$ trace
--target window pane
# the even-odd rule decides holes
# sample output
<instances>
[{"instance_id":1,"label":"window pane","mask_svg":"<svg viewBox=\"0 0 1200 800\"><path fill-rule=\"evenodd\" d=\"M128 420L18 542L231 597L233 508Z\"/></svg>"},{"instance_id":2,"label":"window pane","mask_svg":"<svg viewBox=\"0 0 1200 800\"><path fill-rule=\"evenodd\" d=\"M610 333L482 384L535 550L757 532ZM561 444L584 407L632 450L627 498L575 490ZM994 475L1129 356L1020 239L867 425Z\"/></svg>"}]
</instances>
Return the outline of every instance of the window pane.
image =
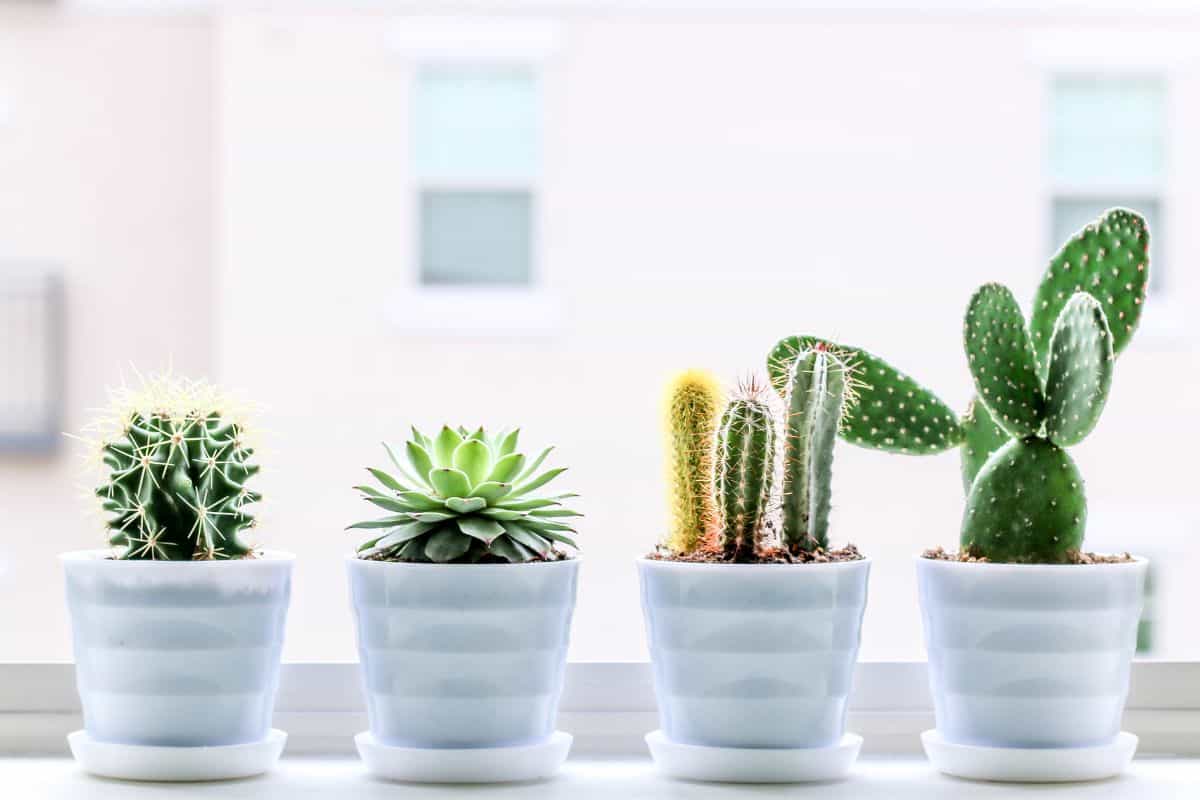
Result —
<instances>
[{"instance_id":1,"label":"window pane","mask_svg":"<svg viewBox=\"0 0 1200 800\"><path fill-rule=\"evenodd\" d=\"M1115 197L1108 198L1055 198L1054 203L1050 248L1047 253L1052 252L1086 224L1093 221L1105 211L1118 206L1135 210L1145 218L1151 234L1151 266L1150 291L1161 291L1164 285L1163 234L1159 201L1153 198Z\"/></svg>"},{"instance_id":2,"label":"window pane","mask_svg":"<svg viewBox=\"0 0 1200 800\"><path fill-rule=\"evenodd\" d=\"M424 191L421 198L421 281L427 285L526 285L530 284L532 249L531 241L532 199L528 191Z\"/></svg>"},{"instance_id":3,"label":"window pane","mask_svg":"<svg viewBox=\"0 0 1200 800\"><path fill-rule=\"evenodd\" d=\"M424 180L485 179L528 180L536 174L538 158L538 109L536 76L532 68L518 67L439 66L423 68L417 78L412 113L414 170L417 177Z\"/></svg>"},{"instance_id":4,"label":"window pane","mask_svg":"<svg viewBox=\"0 0 1200 800\"><path fill-rule=\"evenodd\" d=\"M1050 172L1055 182L1077 185L1107 186L1124 183L1144 184L1162 179L1165 154L1165 84L1160 78L1099 78L1071 77L1054 80L1051 125Z\"/></svg>"}]
</instances>

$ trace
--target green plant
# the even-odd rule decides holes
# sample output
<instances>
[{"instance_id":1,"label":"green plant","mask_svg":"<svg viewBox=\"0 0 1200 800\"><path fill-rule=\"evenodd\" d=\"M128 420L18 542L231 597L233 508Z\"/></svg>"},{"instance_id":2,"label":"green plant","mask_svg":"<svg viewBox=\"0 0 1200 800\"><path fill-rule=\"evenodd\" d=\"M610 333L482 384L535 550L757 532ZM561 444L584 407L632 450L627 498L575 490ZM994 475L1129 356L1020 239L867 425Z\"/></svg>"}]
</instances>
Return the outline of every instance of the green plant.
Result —
<instances>
[{"instance_id":1,"label":"green plant","mask_svg":"<svg viewBox=\"0 0 1200 800\"><path fill-rule=\"evenodd\" d=\"M750 380L729 403L721 418L717 437L716 466L716 500L720 515L720 544L726 560L749 561L757 555L764 532L774 473L775 441L775 427L770 408L763 396L763 387Z\"/></svg>"},{"instance_id":2,"label":"green plant","mask_svg":"<svg viewBox=\"0 0 1200 800\"><path fill-rule=\"evenodd\" d=\"M353 524L348 529L369 529L373 537L358 547L359 557L380 560L449 563L473 563L482 561L525 562L563 558L555 543L577 547L568 535L575 530L562 520L582 515L562 506L561 501L578 495L543 496L536 492L566 470L562 467L537 472L553 448L547 448L531 463L517 450L519 430L489 436L482 427L473 432L444 426L433 440L414 428L406 446L407 468L388 445L383 445L398 474L367 468L384 489L357 485L363 499L389 513L386 517Z\"/></svg>"},{"instance_id":3,"label":"green plant","mask_svg":"<svg viewBox=\"0 0 1200 800\"><path fill-rule=\"evenodd\" d=\"M782 544L793 554L828 549L828 533L834 444L845 406L849 382L846 368L841 359L820 342L792 360L787 372L782 398L785 405L782 494Z\"/></svg>"},{"instance_id":4,"label":"green plant","mask_svg":"<svg viewBox=\"0 0 1200 800\"><path fill-rule=\"evenodd\" d=\"M688 370L675 377L670 383L667 394L666 423L670 493L671 527L666 540L667 547L674 553L693 552L713 528L717 517L713 492L713 459L714 435L722 399L718 383L710 373L702 370Z\"/></svg>"},{"instance_id":5,"label":"green plant","mask_svg":"<svg viewBox=\"0 0 1200 800\"><path fill-rule=\"evenodd\" d=\"M859 385L859 402L840 431L846 440L862 446L910 454L934 453L960 446L967 499L960 544L965 551L1000 562L1062 562L1081 547L1086 519L1086 503L1081 476L1064 448L1079 442L1094 428L1107 398L1115 355L1126 346L1140 319L1149 273L1149 234L1143 219L1134 212L1114 208L1077 233L1052 258L1039 287L1028 327L1011 292L996 283L983 286L971 299L964 324L964 344L977 392L961 422L935 395L878 358L862 350L813 337L791 337L780 342L767 360L773 383L780 386L797 355L820 343L840 354Z\"/></svg>"},{"instance_id":6,"label":"green plant","mask_svg":"<svg viewBox=\"0 0 1200 800\"><path fill-rule=\"evenodd\" d=\"M247 556L253 549L239 537L255 523L245 506L262 498L247 488L247 481L260 470L250 459L254 451L246 445L245 428L218 393L209 385L165 375L146 380L139 389L115 392L113 415L96 423L102 461L108 472L107 481L95 491L109 515L110 544L122 548L118 558L129 560L192 560L229 559Z\"/></svg>"}]
</instances>

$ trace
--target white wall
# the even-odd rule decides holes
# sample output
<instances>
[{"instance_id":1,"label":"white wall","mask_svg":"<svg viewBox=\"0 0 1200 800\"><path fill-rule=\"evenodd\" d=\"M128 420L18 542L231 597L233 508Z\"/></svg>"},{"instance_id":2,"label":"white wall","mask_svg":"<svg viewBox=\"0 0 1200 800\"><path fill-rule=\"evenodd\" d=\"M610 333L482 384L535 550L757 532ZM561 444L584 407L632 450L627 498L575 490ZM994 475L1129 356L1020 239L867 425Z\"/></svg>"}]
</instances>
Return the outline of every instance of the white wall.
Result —
<instances>
[{"instance_id":1,"label":"white wall","mask_svg":"<svg viewBox=\"0 0 1200 800\"><path fill-rule=\"evenodd\" d=\"M561 45L547 76L546 251L550 288L563 300L565 323L546 337L413 335L390 322L408 309L395 298L413 269L405 93L413 61L389 43L407 19L377 14L261 14L226 11L211 17L102 17L6 9L0 16L0 92L16 97L14 121L0 128L0 253L59 258L70 269L72 410L94 405L119 362L156 366L172 351L180 370L207 372L264 405L263 543L299 552L287 658L354 658L341 559L357 540L342 527L371 513L351 491L366 464L383 464L379 439L401 440L411 423L522 424L530 447L557 442L563 487L583 493L585 564L572 657L581 660L640 659L645 654L632 559L650 549L664 525L658 398L668 372L706 365L729 379L761 367L768 348L785 333L815 331L874 349L925 381L960 409L970 394L958 333L967 297L983 280L1005 279L1022 299L1031 296L1047 251L1042 176L1042 68L1029 56L1031 36L1057 21L963 15L688 14L580 13L563 16ZM1192 535L1191 456L1200 434L1184 422L1200 411L1194 329L1186 317L1182 331L1144 331L1123 360L1102 426L1077 453L1092 499L1092 533L1130 548L1163 536L1178 576L1200 553ZM956 540L961 503L956 457L902 458L841 446L835 463L835 540L853 540L876 560L863 651L866 658L918 658L922 648L910 557L924 547ZM74 465L0 460L1 549L12 567L0 582L0 624L18 637L0 637L0 659L69 657L54 552L101 541L73 493ZM1187 223L1197 210L1200 85L1186 69L1174 82L1170 251L1184 304L1199 296L1185 266L1200 257L1200 241ZM1197 36L1195 22L1113 20L1096 29ZM1179 610L1168 650L1174 658L1197 653ZM1168 581L1163 604L1189 609L1197 596L1182 580ZM149 276L145 308L146 324L135 322L126 286Z\"/></svg>"}]
</instances>

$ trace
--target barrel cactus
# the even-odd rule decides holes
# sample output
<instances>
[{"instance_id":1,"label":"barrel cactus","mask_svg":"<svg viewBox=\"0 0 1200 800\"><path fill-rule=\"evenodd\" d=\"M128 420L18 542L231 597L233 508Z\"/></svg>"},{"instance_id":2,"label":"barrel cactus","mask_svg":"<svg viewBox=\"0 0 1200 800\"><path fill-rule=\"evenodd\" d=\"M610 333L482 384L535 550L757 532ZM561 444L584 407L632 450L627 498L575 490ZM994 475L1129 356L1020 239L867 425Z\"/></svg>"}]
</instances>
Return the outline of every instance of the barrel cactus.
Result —
<instances>
[{"instance_id":1,"label":"barrel cactus","mask_svg":"<svg viewBox=\"0 0 1200 800\"><path fill-rule=\"evenodd\" d=\"M556 544L577 547L570 535L576 531L565 521L581 515L561 504L575 494L545 495L537 491L561 474L566 468L539 470L553 448L548 447L531 463L518 451L518 429L490 436L482 427L474 431L446 426L432 439L414 428L405 448L407 466L388 445L384 446L396 472L367 468L382 488L364 485L355 487L366 501L388 512L384 517L353 524L347 528L372 530L371 538L359 545L358 556L367 559L433 563L524 562L555 560L566 557Z\"/></svg>"},{"instance_id":2,"label":"barrel cactus","mask_svg":"<svg viewBox=\"0 0 1200 800\"><path fill-rule=\"evenodd\" d=\"M715 471L716 501L720 516L720 544L726 560L751 561L758 555L765 530L774 474L775 442L775 426L770 407L764 396L764 387L752 380L739 388L738 394L730 401L721 418L717 436Z\"/></svg>"},{"instance_id":3,"label":"barrel cactus","mask_svg":"<svg viewBox=\"0 0 1200 800\"><path fill-rule=\"evenodd\" d=\"M713 488L713 462L714 438L722 401L719 385L711 374L702 370L686 370L672 380L667 391L666 423L671 526L666 541L667 548L675 553L686 553L694 551L715 526L717 518Z\"/></svg>"},{"instance_id":4,"label":"barrel cactus","mask_svg":"<svg viewBox=\"0 0 1200 800\"><path fill-rule=\"evenodd\" d=\"M1064 448L1080 442L1095 426L1107 400L1115 356L1127 345L1141 318L1149 276L1149 234L1144 218L1130 210L1112 209L1074 235L1051 259L1036 294L1028 325L1010 291L999 284L986 284L973 295L964 322L964 344L977 395L960 421L935 395L878 358L862 350L811 337L791 337L780 342L768 362L773 382L785 381L795 355L821 342L842 354L852 372L862 381L859 401L841 432L853 444L907 454L929 454L960 446L967 499L960 540L964 552L996 561L1032 563L1066 562L1082 545L1086 521L1086 501L1081 475Z\"/></svg>"},{"instance_id":5,"label":"barrel cactus","mask_svg":"<svg viewBox=\"0 0 1200 800\"><path fill-rule=\"evenodd\" d=\"M248 446L245 423L226 398L206 383L165 375L144 380L138 389L114 392L113 414L92 426L98 434L101 457L108 474L106 482L95 490L104 511L109 513L110 544L118 548L118 558L128 560L206 560L242 558L252 553L253 548L242 536L256 522L246 507L262 498L246 486L260 468L251 461L253 449Z\"/></svg>"}]
</instances>

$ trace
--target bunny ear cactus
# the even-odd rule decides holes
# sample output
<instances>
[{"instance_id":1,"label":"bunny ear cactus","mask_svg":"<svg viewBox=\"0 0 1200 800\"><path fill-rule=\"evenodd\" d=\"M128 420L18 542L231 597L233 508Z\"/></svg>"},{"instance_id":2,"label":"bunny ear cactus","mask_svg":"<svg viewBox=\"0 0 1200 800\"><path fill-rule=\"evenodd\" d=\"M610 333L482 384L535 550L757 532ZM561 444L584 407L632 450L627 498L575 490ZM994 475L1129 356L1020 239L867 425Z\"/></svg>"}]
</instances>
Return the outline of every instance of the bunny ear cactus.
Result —
<instances>
[{"instance_id":1,"label":"bunny ear cactus","mask_svg":"<svg viewBox=\"0 0 1200 800\"><path fill-rule=\"evenodd\" d=\"M1005 390L980 394L994 417L1029 425L988 459L970 487L962 528L961 547L973 555L1004 562L1050 563L1063 562L1082 547L1086 518L1086 501L1081 475L1063 447L1080 442L1095 425L1106 401L1112 377L1113 338L1100 305L1091 295L1079 291L1064 306L1052 331L1046 382L1032 384L1042 401L1033 415L1032 390L1008 379ZM979 296L1002 297L1006 291L989 284L973 298L967 317L965 343L977 387L995 386L996 361L988 356L998 352L1013 356L1013 341L1022 341L1021 335L1013 331L1011 318L1002 325L971 319L981 315L990 320L996 309L1008 304L977 303ZM1011 378L1016 360L998 365ZM1021 405L1021 413L1006 417L1015 404ZM1016 322L1023 334L1025 325L1018 312Z\"/></svg>"},{"instance_id":2,"label":"bunny ear cactus","mask_svg":"<svg viewBox=\"0 0 1200 800\"><path fill-rule=\"evenodd\" d=\"M668 459L668 478L670 486L671 528L666 541L667 547L676 554L693 552L713 528L717 518L714 499L713 468L714 437L721 404L721 391L715 378L704 370L688 370L675 377L670 383L667 394L666 424Z\"/></svg>"},{"instance_id":3,"label":"bunny ear cactus","mask_svg":"<svg viewBox=\"0 0 1200 800\"><path fill-rule=\"evenodd\" d=\"M817 342L812 350L793 359L787 377L783 399L786 408L784 429L782 542L792 554L828 549L828 535L834 442L843 416L849 383L847 367L823 343Z\"/></svg>"},{"instance_id":4,"label":"bunny ear cactus","mask_svg":"<svg viewBox=\"0 0 1200 800\"><path fill-rule=\"evenodd\" d=\"M109 515L110 544L121 549L118 558L125 560L218 560L245 557L253 550L240 536L255 523L246 507L262 498L246 484L260 469L251 460L254 452L247 444L245 427L226 399L206 383L163 375L144 380L139 389L114 392L114 416L96 423L102 460L109 479L95 491Z\"/></svg>"},{"instance_id":5,"label":"bunny ear cactus","mask_svg":"<svg viewBox=\"0 0 1200 800\"><path fill-rule=\"evenodd\" d=\"M414 428L405 448L407 465L385 444L397 474L374 468L367 469L383 488L357 486L364 500L388 512L386 516L348 526L373 531L372 537L358 548L360 558L443 563L473 563L481 561L522 562L553 560L564 557L554 543L577 547L570 536L575 529L562 520L582 516L561 504L574 494L544 495L536 492L566 470L561 468L538 471L553 448L546 448L531 464L517 449L519 432L514 430L490 436L482 427L474 431L446 426L432 439Z\"/></svg>"},{"instance_id":6,"label":"bunny ear cactus","mask_svg":"<svg viewBox=\"0 0 1200 800\"><path fill-rule=\"evenodd\" d=\"M763 388L752 380L729 403L721 418L717 438L716 461L716 498L721 520L720 541L726 560L752 561L758 552L764 531L774 475L775 429L770 407L763 396Z\"/></svg>"}]
</instances>

